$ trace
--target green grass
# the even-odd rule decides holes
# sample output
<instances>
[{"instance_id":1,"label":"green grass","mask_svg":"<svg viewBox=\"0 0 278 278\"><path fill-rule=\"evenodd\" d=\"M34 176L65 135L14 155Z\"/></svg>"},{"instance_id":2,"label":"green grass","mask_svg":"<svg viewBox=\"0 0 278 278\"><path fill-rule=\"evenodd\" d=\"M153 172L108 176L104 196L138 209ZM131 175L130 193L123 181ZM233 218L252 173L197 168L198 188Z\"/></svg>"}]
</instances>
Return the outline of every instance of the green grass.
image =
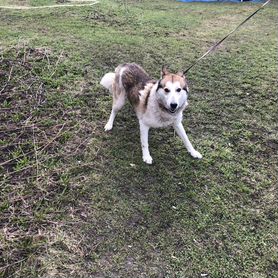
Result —
<instances>
[{"instance_id":1,"label":"green grass","mask_svg":"<svg viewBox=\"0 0 278 278\"><path fill-rule=\"evenodd\" d=\"M0 153L0 277L146 277L273 278L278 276L277 237L278 230L277 189L277 69L277 3L273 2L249 22L214 52L188 73L190 88L190 105L184 116L184 124L192 142L204 157L201 161L192 159L172 130L150 130L150 149L155 163L149 167L142 162L137 119L128 104L118 116L112 133L105 133L103 129L111 111L111 95L98 84L103 74L114 69L119 63L138 62L154 77L158 79L161 66L167 63L174 72L187 67L216 41L222 37L259 6L255 4L208 4L200 3L184 4L169 0L153 1L104 1L92 7L87 7L16 11L0 9ZM24 1L24 5L53 4L57 1ZM0 0L0 5L22 4L22 1Z\"/></svg>"}]
</instances>

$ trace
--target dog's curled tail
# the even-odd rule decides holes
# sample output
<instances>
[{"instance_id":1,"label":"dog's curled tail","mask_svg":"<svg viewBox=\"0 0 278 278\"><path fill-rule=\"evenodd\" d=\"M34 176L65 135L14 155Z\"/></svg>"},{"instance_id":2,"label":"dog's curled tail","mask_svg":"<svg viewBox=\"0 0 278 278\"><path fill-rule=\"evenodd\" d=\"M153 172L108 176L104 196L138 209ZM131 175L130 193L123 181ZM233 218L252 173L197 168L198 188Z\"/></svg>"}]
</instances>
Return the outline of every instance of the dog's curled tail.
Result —
<instances>
[{"instance_id":1,"label":"dog's curled tail","mask_svg":"<svg viewBox=\"0 0 278 278\"><path fill-rule=\"evenodd\" d=\"M100 84L110 91L111 93L112 91L112 86L114 82L115 78L115 73L111 72L110 72L106 74L102 77L102 78L100 82Z\"/></svg>"}]
</instances>

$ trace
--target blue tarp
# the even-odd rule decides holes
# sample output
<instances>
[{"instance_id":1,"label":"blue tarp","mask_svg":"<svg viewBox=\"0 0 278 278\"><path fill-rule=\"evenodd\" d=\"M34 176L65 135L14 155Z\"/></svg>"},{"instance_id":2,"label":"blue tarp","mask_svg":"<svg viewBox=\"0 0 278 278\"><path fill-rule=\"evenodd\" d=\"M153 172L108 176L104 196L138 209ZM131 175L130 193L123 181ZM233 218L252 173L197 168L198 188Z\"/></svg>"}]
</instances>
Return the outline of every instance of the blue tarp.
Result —
<instances>
[{"instance_id":1,"label":"blue tarp","mask_svg":"<svg viewBox=\"0 0 278 278\"><path fill-rule=\"evenodd\" d=\"M239 2L240 4L241 0L178 0L178 2L237 2L237 3ZM257 3L264 2L264 0L243 0L243 2L253 2Z\"/></svg>"}]
</instances>

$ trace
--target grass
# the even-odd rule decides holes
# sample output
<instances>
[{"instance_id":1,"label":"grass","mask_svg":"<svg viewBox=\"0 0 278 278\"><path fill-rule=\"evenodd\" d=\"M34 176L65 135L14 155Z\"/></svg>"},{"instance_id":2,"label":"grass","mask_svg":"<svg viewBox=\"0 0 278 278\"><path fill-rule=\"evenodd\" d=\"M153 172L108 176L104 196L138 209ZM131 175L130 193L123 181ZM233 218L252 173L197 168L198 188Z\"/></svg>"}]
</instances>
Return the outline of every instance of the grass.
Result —
<instances>
[{"instance_id":1,"label":"grass","mask_svg":"<svg viewBox=\"0 0 278 278\"><path fill-rule=\"evenodd\" d=\"M142 65L153 77L158 78L161 66L166 63L175 71L185 68L213 44L257 8L255 4L202 3L184 4L169 0L151 1L116 1L104 0L95 6L87 7L16 11L0 9L1 26L0 33L0 153L0 253L0 277L148 277L273 278L278 276L277 237L278 218L277 203L277 95L276 91L277 59L277 32L274 21L277 14L277 5L274 1L207 58L189 72L188 77L191 89L189 109L185 112L184 123L192 142L204 157L201 161L192 159L172 130L151 130L150 146L155 165L145 165L141 158L138 124L131 107L127 105L117 117L113 132L105 133L103 129L111 109L111 96L98 83L103 74L114 69L120 63L133 61ZM18 4L14 1L0 0L0 5ZM40 1L40 4L52 4L56 1ZM25 1L24 5L34 5L34 1Z\"/></svg>"},{"instance_id":2,"label":"grass","mask_svg":"<svg viewBox=\"0 0 278 278\"><path fill-rule=\"evenodd\" d=\"M66 4L70 4L74 2L77 4L92 2L91 0L1 0L0 5L3 6L15 6L34 7L45 6L49 5Z\"/></svg>"}]
</instances>

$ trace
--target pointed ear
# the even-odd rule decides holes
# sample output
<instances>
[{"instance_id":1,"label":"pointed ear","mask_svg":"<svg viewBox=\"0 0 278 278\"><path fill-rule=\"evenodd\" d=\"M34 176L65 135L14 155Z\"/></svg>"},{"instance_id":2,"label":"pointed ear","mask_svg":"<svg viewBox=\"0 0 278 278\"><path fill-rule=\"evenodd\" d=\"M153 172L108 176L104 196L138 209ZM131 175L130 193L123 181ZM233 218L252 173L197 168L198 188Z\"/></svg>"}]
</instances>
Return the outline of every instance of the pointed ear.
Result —
<instances>
[{"instance_id":1,"label":"pointed ear","mask_svg":"<svg viewBox=\"0 0 278 278\"><path fill-rule=\"evenodd\" d=\"M185 72L180 71L176 74L181 77L185 80L185 85L186 83L185 88L188 93L189 91L189 89L187 79L185 75Z\"/></svg>"},{"instance_id":2,"label":"pointed ear","mask_svg":"<svg viewBox=\"0 0 278 278\"><path fill-rule=\"evenodd\" d=\"M184 77L185 83L185 87L188 94L189 92L189 88L187 80L185 76Z\"/></svg>"},{"instance_id":3,"label":"pointed ear","mask_svg":"<svg viewBox=\"0 0 278 278\"><path fill-rule=\"evenodd\" d=\"M179 76L185 79L186 79L184 72L180 71L176 74Z\"/></svg>"},{"instance_id":4,"label":"pointed ear","mask_svg":"<svg viewBox=\"0 0 278 278\"><path fill-rule=\"evenodd\" d=\"M162 79L165 75L169 74L169 70L168 72L167 67L165 64L162 68L161 73L161 77Z\"/></svg>"},{"instance_id":5,"label":"pointed ear","mask_svg":"<svg viewBox=\"0 0 278 278\"><path fill-rule=\"evenodd\" d=\"M189 88L187 83L185 87L187 92L188 94L189 92Z\"/></svg>"}]
</instances>

